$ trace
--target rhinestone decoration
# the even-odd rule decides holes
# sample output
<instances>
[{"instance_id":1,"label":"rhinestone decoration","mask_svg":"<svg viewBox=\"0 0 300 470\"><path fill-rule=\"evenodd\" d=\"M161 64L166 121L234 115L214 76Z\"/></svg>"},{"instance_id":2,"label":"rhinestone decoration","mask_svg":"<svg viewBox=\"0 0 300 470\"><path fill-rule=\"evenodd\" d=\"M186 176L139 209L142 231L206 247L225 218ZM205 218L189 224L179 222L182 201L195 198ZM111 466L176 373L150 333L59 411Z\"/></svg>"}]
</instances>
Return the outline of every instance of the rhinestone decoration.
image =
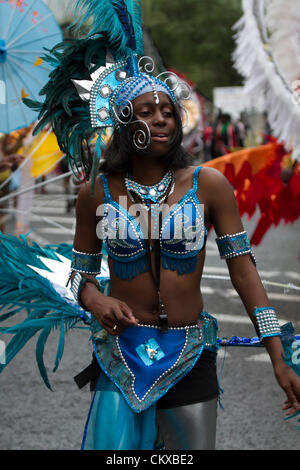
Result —
<instances>
[{"instance_id":1,"label":"rhinestone decoration","mask_svg":"<svg viewBox=\"0 0 300 470\"><path fill-rule=\"evenodd\" d=\"M115 77L118 81L122 81L126 79L127 77L127 72L124 70L120 70L115 73Z\"/></svg>"},{"instance_id":2,"label":"rhinestone decoration","mask_svg":"<svg viewBox=\"0 0 300 470\"><path fill-rule=\"evenodd\" d=\"M100 108L98 112L98 116L100 120L104 122L108 120L109 118L109 112L106 108L102 107L104 108Z\"/></svg>"},{"instance_id":3,"label":"rhinestone decoration","mask_svg":"<svg viewBox=\"0 0 300 470\"><path fill-rule=\"evenodd\" d=\"M131 179L130 179L128 175L125 179L125 184L127 191L131 191L140 196L142 195L144 200L149 200L154 203L158 203L161 197L163 197L169 186L171 182L174 177L174 172L170 170L164 176L161 181L154 185L150 186L140 184Z\"/></svg>"},{"instance_id":4,"label":"rhinestone decoration","mask_svg":"<svg viewBox=\"0 0 300 470\"><path fill-rule=\"evenodd\" d=\"M110 96L112 92L112 90L110 86L108 85L104 85L101 89L100 87L99 94L104 98L106 98Z\"/></svg>"},{"instance_id":5,"label":"rhinestone decoration","mask_svg":"<svg viewBox=\"0 0 300 470\"><path fill-rule=\"evenodd\" d=\"M116 79L116 72L120 71L120 68L126 66L127 62L126 59L118 62L113 65L106 67L102 73L100 73L91 90L89 107L90 105L90 111L91 121L92 127L96 128L100 125L98 119L97 107L96 105L97 97L102 100L110 100L113 93L110 94L107 98L103 98L99 92L99 88L102 88L110 83L113 89L117 85L118 81ZM102 125L104 127L108 125L113 125L113 123L110 119L110 115L106 107L108 114L105 120L100 119L102 123L107 123ZM106 103L102 101L103 106ZM101 105L100 107L99 112L101 108Z\"/></svg>"},{"instance_id":6,"label":"rhinestone decoration","mask_svg":"<svg viewBox=\"0 0 300 470\"><path fill-rule=\"evenodd\" d=\"M256 318L259 331L260 335L260 339L272 336L281 336L281 331L279 323L274 309L270 307L255 309L254 314Z\"/></svg>"},{"instance_id":7,"label":"rhinestone decoration","mask_svg":"<svg viewBox=\"0 0 300 470\"><path fill-rule=\"evenodd\" d=\"M157 194L157 192L155 188L151 188L149 191L149 195L155 197Z\"/></svg>"},{"instance_id":8,"label":"rhinestone decoration","mask_svg":"<svg viewBox=\"0 0 300 470\"><path fill-rule=\"evenodd\" d=\"M144 364L149 367L150 366L154 363L158 361L165 356L165 355L161 348L157 342L154 338L150 338L142 344L137 347L136 351L138 355Z\"/></svg>"}]
</instances>

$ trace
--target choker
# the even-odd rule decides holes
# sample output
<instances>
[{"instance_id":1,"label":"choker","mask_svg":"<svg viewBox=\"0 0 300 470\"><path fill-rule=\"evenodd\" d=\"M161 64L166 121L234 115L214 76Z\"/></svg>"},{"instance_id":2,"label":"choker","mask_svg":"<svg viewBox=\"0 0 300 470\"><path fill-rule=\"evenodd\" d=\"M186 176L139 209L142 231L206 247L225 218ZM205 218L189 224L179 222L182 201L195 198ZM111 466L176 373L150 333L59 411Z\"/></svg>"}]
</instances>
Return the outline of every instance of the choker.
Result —
<instances>
[{"instance_id":1,"label":"choker","mask_svg":"<svg viewBox=\"0 0 300 470\"><path fill-rule=\"evenodd\" d=\"M132 201L133 199L130 193L133 193L141 199L146 205L149 209L149 204L153 203L155 204L162 203L166 196L172 192L173 192L174 188L175 179L174 175L174 171L169 170L159 182L151 186L145 185L140 184L131 179L128 173L125 179L125 183L126 189Z\"/></svg>"}]
</instances>

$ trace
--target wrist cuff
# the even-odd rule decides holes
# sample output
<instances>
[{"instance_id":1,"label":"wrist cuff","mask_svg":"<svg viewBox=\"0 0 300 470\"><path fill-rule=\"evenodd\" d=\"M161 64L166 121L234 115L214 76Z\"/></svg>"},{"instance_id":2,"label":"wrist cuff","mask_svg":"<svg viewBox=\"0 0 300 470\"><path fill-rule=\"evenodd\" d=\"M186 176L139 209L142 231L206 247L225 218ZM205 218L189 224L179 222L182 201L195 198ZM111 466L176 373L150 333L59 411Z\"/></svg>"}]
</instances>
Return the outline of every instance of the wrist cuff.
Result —
<instances>
[{"instance_id":1,"label":"wrist cuff","mask_svg":"<svg viewBox=\"0 0 300 470\"><path fill-rule=\"evenodd\" d=\"M254 315L256 319L259 333L259 338L261 340L267 337L276 336L281 336L281 331L280 327L274 308L270 307L263 307L261 308L256 308L254 311Z\"/></svg>"}]
</instances>

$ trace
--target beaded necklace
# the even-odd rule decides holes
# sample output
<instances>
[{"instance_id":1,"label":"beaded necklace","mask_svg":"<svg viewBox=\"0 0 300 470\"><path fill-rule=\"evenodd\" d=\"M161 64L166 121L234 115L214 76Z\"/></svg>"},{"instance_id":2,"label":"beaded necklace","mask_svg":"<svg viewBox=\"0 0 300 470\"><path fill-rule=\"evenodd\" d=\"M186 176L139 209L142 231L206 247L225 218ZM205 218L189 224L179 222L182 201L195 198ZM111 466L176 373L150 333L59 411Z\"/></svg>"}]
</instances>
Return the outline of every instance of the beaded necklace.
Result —
<instances>
[{"instance_id":1,"label":"beaded necklace","mask_svg":"<svg viewBox=\"0 0 300 470\"><path fill-rule=\"evenodd\" d=\"M132 194L132 193L139 197L143 203L143 207L147 212L151 211L151 220L153 221L151 225L151 233L153 238L159 238L158 222L159 220L160 206L174 190L175 184L175 176L173 170L169 170L158 183L150 186L140 184L131 179L128 173L124 180L128 195L132 202L136 202Z\"/></svg>"},{"instance_id":2,"label":"beaded necklace","mask_svg":"<svg viewBox=\"0 0 300 470\"><path fill-rule=\"evenodd\" d=\"M174 180L174 171L169 170L158 183L150 186L138 183L130 178L129 173L125 178L125 185L128 192L133 192L145 202L149 202L156 203L160 202L163 197L167 194L170 185Z\"/></svg>"}]
</instances>

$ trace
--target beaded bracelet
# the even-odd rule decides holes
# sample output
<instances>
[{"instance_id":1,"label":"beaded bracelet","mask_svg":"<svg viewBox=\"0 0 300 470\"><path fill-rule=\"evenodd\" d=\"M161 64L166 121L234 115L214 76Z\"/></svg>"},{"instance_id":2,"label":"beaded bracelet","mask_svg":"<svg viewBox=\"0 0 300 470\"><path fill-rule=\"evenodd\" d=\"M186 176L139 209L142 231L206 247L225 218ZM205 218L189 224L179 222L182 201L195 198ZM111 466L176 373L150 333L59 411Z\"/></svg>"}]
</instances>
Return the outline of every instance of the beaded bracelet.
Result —
<instances>
[{"instance_id":1,"label":"beaded bracelet","mask_svg":"<svg viewBox=\"0 0 300 470\"><path fill-rule=\"evenodd\" d=\"M256 265L256 260L252 250L248 236L246 231L241 232L229 235L229 234L216 238L216 242L218 247L221 259L228 259L239 256L249 254L254 264Z\"/></svg>"},{"instance_id":2,"label":"beaded bracelet","mask_svg":"<svg viewBox=\"0 0 300 470\"><path fill-rule=\"evenodd\" d=\"M71 267L72 271L75 271L80 273L91 274L95 275L100 273L101 269L101 262L102 256L101 252L99 253L86 253L82 252L72 249L72 258Z\"/></svg>"},{"instance_id":3,"label":"beaded bracelet","mask_svg":"<svg viewBox=\"0 0 300 470\"><path fill-rule=\"evenodd\" d=\"M280 327L274 308L270 307L264 307L260 308L255 308L254 313L257 323L259 334L259 339L261 340L267 337L277 336L281 336L281 331Z\"/></svg>"}]
</instances>

